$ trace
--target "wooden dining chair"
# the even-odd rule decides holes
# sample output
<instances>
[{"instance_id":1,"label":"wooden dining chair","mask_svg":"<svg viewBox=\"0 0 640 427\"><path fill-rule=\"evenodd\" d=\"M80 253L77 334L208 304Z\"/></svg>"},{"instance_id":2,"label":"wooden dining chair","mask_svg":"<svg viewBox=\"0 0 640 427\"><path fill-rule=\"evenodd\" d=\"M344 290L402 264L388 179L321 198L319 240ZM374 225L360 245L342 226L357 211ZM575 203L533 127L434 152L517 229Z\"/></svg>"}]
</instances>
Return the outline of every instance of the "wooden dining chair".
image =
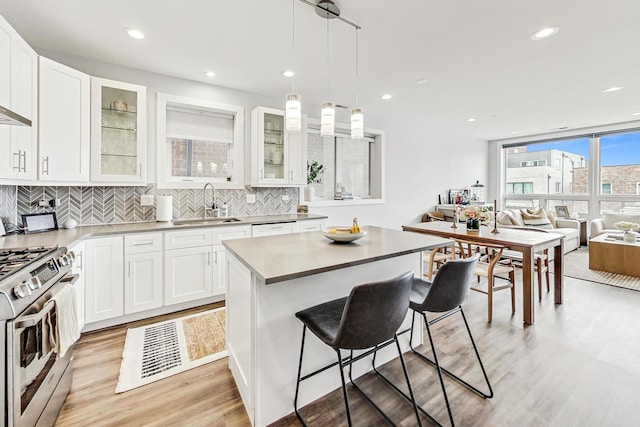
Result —
<instances>
[{"instance_id":1,"label":"wooden dining chair","mask_svg":"<svg viewBox=\"0 0 640 427\"><path fill-rule=\"evenodd\" d=\"M455 243L452 243L451 246L436 248L430 251L423 252L423 262L426 267L426 271L423 275L430 281L431 281L435 272L446 262L455 258Z\"/></svg>"},{"instance_id":2,"label":"wooden dining chair","mask_svg":"<svg viewBox=\"0 0 640 427\"><path fill-rule=\"evenodd\" d=\"M515 314L515 268L508 258L503 258L504 246L497 244L481 243L460 239L456 239L461 258L467 258L471 256L476 252L480 252L481 256L480 260L473 273L478 277L478 284L481 276L487 278L487 289L484 289L479 286L471 286L471 290L486 294L488 298L488 322L492 322L493 293L500 290L507 289L511 289L511 304L512 314ZM502 279L507 281L508 284L498 285L496 279ZM507 274L507 277L499 276Z\"/></svg>"},{"instance_id":3,"label":"wooden dining chair","mask_svg":"<svg viewBox=\"0 0 640 427\"><path fill-rule=\"evenodd\" d=\"M534 269L537 275L538 293L538 300L542 301L542 293L543 273L546 281L546 288L547 292L550 292L550 277L549 256L548 249L544 249L543 251L534 254ZM510 250L505 250L503 253L503 257L521 264L523 259L522 253Z\"/></svg>"}]
</instances>

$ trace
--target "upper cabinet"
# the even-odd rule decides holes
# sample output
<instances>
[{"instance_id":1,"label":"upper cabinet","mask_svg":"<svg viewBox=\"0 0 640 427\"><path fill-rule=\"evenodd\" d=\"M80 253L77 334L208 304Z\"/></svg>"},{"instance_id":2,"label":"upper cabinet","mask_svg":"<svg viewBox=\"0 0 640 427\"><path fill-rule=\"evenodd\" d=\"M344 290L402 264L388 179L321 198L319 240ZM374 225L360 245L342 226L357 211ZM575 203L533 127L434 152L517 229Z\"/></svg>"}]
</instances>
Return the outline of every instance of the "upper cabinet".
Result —
<instances>
[{"instance_id":1,"label":"upper cabinet","mask_svg":"<svg viewBox=\"0 0 640 427\"><path fill-rule=\"evenodd\" d=\"M90 76L41 56L39 62L39 154L38 177L40 181L88 182L90 178L89 172L90 158Z\"/></svg>"},{"instance_id":2,"label":"upper cabinet","mask_svg":"<svg viewBox=\"0 0 640 427\"><path fill-rule=\"evenodd\" d=\"M37 109L37 88L38 62L36 53L13 29L4 19L0 16L0 104L32 121L32 126L0 126L0 141L5 142L0 145L0 178L22 180L34 180L36 176L35 162L36 156L38 120Z\"/></svg>"},{"instance_id":3,"label":"upper cabinet","mask_svg":"<svg viewBox=\"0 0 640 427\"><path fill-rule=\"evenodd\" d=\"M91 78L91 181L107 183L128 183L133 184L145 182L146 166L146 87L137 85L98 78Z\"/></svg>"},{"instance_id":4,"label":"upper cabinet","mask_svg":"<svg viewBox=\"0 0 640 427\"><path fill-rule=\"evenodd\" d=\"M262 107L258 107L251 112L251 155L250 182L252 186L272 187L287 186L306 186L306 162L307 144L306 115L302 120L302 131L297 133L285 132L284 111Z\"/></svg>"}]
</instances>

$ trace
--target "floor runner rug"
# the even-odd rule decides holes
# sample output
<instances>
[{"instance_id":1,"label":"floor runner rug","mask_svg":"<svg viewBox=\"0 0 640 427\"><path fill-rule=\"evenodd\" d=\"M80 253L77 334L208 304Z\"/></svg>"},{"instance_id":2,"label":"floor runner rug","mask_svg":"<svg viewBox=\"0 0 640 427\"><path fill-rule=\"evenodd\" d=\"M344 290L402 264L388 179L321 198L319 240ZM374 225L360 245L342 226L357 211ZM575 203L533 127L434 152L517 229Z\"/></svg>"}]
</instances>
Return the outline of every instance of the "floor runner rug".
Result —
<instances>
[{"instance_id":1,"label":"floor runner rug","mask_svg":"<svg viewBox=\"0 0 640 427\"><path fill-rule=\"evenodd\" d=\"M116 394L136 388L227 356L225 337L225 311L224 307L184 317L157 323L138 328L132 328L127 331Z\"/></svg>"}]
</instances>

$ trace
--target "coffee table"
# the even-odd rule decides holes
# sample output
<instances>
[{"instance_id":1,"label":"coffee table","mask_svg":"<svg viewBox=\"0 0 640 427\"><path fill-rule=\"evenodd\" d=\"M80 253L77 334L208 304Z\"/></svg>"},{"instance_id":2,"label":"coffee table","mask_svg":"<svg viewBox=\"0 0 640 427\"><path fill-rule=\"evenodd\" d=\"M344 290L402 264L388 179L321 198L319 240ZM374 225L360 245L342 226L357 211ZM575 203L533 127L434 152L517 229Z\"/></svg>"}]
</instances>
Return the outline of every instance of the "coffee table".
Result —
<instances>
[{"instance_id":1,"label":"coffee table","mask_svg":"<svg viewBox=\"0 0 640 427\"><path fill-rule=\"evenodd\" d=\"M640 243L628 243L623 240L621 234L604 233L594 238L589 240L589 269L598 270L631 276L640 277L640 247ZM616 235L619 239L612 237Z\"/></svg>"}]
</instances>

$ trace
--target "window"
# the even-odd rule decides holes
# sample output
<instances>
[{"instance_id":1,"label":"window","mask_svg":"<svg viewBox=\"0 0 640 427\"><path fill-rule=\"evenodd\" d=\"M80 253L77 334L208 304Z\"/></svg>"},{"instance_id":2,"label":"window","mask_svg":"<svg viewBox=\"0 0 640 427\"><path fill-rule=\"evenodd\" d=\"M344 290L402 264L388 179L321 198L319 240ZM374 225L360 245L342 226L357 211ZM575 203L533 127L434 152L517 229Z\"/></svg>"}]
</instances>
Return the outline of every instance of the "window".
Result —
<instances>
[{"instance_id":1,"label":"window","mask_svg":"<svg viewBox=\"0 0 640 427\"><path fill-rule=\"evenodd\" d=\"M216 103L210 101L187 98L164 94L158 94L157 117L157 131L159 144L158 149L158 188L201 188L205 182L210 182L219 188L241 188L244 182L243 117L243 107Z\"/></svg>"},{"instance_id":2,"label":"window","mask_svg":"<svg viewBox=\"0 0 640 427\"><path fill-rule=\"evenodd\" d=\"M332 200L341 196L343 200L382 199L382 164L381 160L382 148L382 134L366 134L364 140L354 140L346 133L336 132L335 137L321 137L318 129L310 126L308 136L307 156L309 162L316 161L324 166L320 184L314 184L316 198L322 200Z\"/></svg>"},{"instance_id":3,"label":"window","mask_svg":"<svg viewBox=\"0 0 640 427\"><path fill-rule=\"evenodd\" d=\"M506 192L508 194L520 194L533 193L533 182L518 182L516 183L507 183Z\"/></svg>"},{"instance_id":4,"label":"window","mask_svg":"<svg viewBox=\"0 0 640 427\"><path fill-rule=\"evenodd\" d=\"M613 194L612 189L612 184L610 183L604 183L604 181L601 185L601 194L604 195L609 195Z\"/></svg>"},{"instance_id":5,"label":"window","mask_svg":"<svg viewBox=\"0 0 640 427\"><path fill-rule=\"evenodd\" d=\"M561 193L561 184L560 182L556 182L555 185L555 193Z\"/></svg>"},{"instance_id":6,"label":"window","mask_svg":"<svg viewBox=\"0 0 640 427\"><path fill-rule=\"evenodd\" d=\"M600 178L603 186L601 194L620 195L634 195L639 194L637 184L640 180L640 132L626 132L604 135L600 137ZM609 192L605 192L604 183L610 184L607 186Z\"/></svg>"},{"instance_id":7,"label":"window","mask_svg":"<svg viewBox=\"0 0 640 427\"><path fill-rule=\"evenodd\" d=\"M640 182L636 182L636 195L640 195Z\"/></svg>"},{"instance_id":8,"label":"window","mask_svg":"<svg viewBox=\"0 0 640 427\"><path fill-rule=\"evenodd\" d=\"M523 167L542 166L546 166L546 160L532 160L528 161L525 161L521 162L521 166Z\"/></svg>"}]
</instances>

